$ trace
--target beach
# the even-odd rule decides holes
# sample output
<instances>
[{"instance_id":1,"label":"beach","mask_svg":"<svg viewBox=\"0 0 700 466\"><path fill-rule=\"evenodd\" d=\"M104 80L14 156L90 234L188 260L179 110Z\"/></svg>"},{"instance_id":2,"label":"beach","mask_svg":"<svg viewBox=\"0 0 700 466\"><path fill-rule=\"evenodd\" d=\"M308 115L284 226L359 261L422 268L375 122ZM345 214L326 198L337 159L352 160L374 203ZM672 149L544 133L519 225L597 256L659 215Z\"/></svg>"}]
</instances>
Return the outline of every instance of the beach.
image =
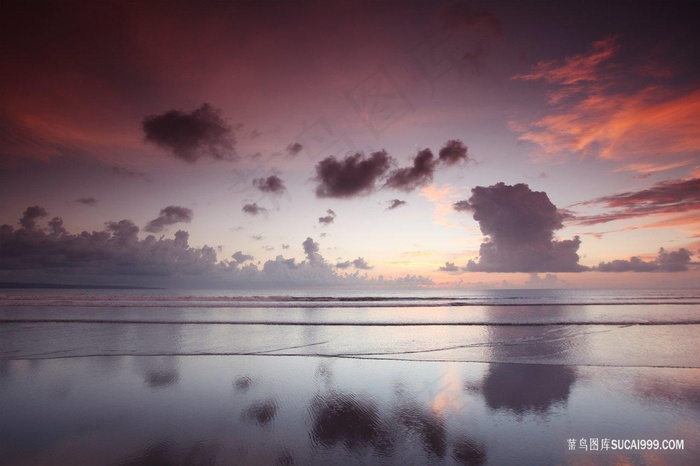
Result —
<instances>
[{"instance_id":1,"label":"beach","mask_svg":"<svg viewBox=\"0 0 700 466\"><path fill-rule=\"evenodd\" d=\"M700 456L700 356L696 353L700 329L700 303L692 290L660 294L582 292L571 294L498 292L487 294L357 297L238 296L218 294L142 296L123 292L109 296L97 292L31 292L5 292L0 312L0 463L5 464L686 464L696 464Z\"/></svg>"}]
</instances>

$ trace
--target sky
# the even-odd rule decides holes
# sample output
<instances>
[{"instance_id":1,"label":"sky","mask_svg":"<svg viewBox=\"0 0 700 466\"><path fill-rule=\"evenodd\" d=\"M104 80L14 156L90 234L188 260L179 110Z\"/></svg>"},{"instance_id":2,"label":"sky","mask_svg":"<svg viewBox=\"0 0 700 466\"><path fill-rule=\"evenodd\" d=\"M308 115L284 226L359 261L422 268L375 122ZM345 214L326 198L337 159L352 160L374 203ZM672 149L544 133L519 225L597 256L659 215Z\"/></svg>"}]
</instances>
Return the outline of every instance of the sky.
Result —
<instances>
[{"instance_id":1,"label":"sky","mask_svg":"<svg viewBox=\"0 0 700 466\"><path fill-rule=\"evenodd\" d=\"M698 286L700 273L700 7L696 2L506 2L362 1L263 2L67 1L2 2L0 29L0 281L180 287L245 288L327 286L350 287L505 288Z\"/></svg>"}]
</instances>

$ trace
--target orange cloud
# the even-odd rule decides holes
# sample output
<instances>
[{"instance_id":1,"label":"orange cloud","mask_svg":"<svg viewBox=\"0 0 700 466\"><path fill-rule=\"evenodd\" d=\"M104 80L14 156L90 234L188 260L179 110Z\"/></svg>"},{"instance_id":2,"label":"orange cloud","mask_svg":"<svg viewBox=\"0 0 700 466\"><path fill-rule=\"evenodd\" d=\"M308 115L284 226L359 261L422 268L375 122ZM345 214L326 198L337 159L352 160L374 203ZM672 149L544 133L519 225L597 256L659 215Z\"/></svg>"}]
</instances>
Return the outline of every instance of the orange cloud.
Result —
<instances>
[{"instance_id":1,"label":"orange cloud","mask_svg":"<svg viewBox=\"0 0 700 466\"><path fill-rule=\"evenodd\" d=\"M560 155L567 153L617 160L646 159L641 163L629 164L621 170L647 174L693 163L689 156L696 158L700 147L700 88L675 93L663 87L647 85L641 88L633 81L625 80L624 69L609 63L617 51L616 38L610 38L594 43L590 53L566 58L562 64L554 62L540 62L530 74L515 75L514 80L544 80L556 86L548 95L548 103L551 109L545 116L527 124L515 121L510 127L522 133L519 139L536 144L550 154ZM657 159L683 156L686 160L682 162L661 161Z\"/></svg>"}]
</instances>

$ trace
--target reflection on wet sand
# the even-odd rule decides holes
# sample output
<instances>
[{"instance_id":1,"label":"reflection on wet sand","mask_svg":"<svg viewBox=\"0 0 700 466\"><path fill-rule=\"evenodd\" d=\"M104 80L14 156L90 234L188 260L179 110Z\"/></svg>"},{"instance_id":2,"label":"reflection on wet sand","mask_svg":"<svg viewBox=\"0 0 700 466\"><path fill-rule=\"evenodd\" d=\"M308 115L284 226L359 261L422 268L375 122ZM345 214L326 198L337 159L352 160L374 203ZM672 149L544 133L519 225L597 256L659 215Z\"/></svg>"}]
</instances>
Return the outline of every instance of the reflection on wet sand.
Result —
<instances>
[{"instance_id":1,"label":"reflection on wet sand","mask_svg":"<svg viewBox=\"0 0 700 466\"><path fill-rule=\"evenodd\" d=\"M555 403L566 403L572 387L576 380L576 370L567 366L528 364L491 364L481 387L482 394L488 407L494 410L507 410L519 415L529 412L539 414L545 414Z\"/></svg>"},{"instance_id":2,"label":"reflection on wet sand","mask_svg":"<svg viewBox=\"0 0 700 466\"><path fill-rule=\"evenodd\" d=\"M524 326L515 327L494 326L490 327L491 358L495 361L510 362L506 364L491 363L486 375L478 387L482 394L487 406L493 410L505 410L518 415L527 413L544 415L556 404L560 403L565 405L577 378L577 371L575 367L562 364L549 364L540 362L553 358L564 359L569 348L564 327ZM556 317L558 313L564 314L564 309L551 308L550 312Z\"/></svg>"},{"instance_id":3,"label":"reflection on wet sand","mask_svg":"<svg viewBox=\"0 0 700 466\"><path fill-rule=\"evenodd\" d=\"M180 379L177 358L173 356L156 356L144 358L144 357L135 358L135 367L138 373L143 374L144 384L150 388L155 389L163 388L177 384Z\"/></svg>"},{"instance_id":4,"label":"reflection on wet sand","mask_svg":"<svg viewBox=\"0 0 700 466\"><path fill-rule=\"evenodd\" d=\"M254 422L261 426L269 425L274 419L277 413L278 406L276 399L268 399L266 400L256 402L243 411L242 416L243 418Z\"/></svg>"},{"instance_id":5,"label":"reflection on wet sand","mask_svg":"<svg viewBox=\"0 0 700 466\"><path fill-rule=\"evenodd\" d=\"M401 404L395 412L393 417L398 424L404 427L410 432L417 435L422 442L423 448L426 452L439 458L444 458L447 447L447 431L443 417L436 413L423 407L414 401L409 401Z\"/></svg>"},{"instance_id":6,"label":"reflection on wet sand","mask_svg":"<svg viewBox=\"0 0 700 466\"><path fill-rule=\"evenodd\" d=\"M211 443L199 442L186 446L178 445L166 440L164 440L148 446L144 449L126 460L116 464L127 466L161 466L184 465L212 465L216 463L217 456L221 447L220 445Z\"/></svg>"},{"instance_id":7,"label":"reflection on wet sand","mask_svg":"<svg viewBox=\"0 0 700 466\"><path fill-rule=\"evenodd\" d=\"M394 443L386 423L380 416L377 406L371 401L353 395L341 393L332 393L328 395L315 397L310 406L313 422L313 426L310 433L313 444L325 447L341 444L347 450L352 452L371 446L381 455L388 455L393 451Z\"/></svg>"},{"instance_id":8,"label":"reflection on wet sand","mask_svg":"<svg viewBox=\"0 0 700 466\"><path fill-rule=\"evenodd\" d=\"M484 447L465 437L456 440L453 445L453 458L461 464L464 465L476 466L484 464L487 458Z\"/></svg>"}]
</instances>

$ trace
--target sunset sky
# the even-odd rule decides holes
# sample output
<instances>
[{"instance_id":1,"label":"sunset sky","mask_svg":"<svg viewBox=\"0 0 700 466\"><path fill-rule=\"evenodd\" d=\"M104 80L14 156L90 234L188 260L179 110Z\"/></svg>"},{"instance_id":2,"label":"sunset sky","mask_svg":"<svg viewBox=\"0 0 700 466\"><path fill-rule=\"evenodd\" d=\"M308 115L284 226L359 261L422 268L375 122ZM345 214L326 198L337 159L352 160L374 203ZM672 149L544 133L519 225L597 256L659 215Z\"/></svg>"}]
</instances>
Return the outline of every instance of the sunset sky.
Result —
<instances>
[{"instance_id":1,"label":"sunset sky","mask_svg":"<svg viewBox=\"0 0 700 466\"><path fill-rule=\"evenodd\" d=\"M328 285L346 286L519 287L696 286L700 281L700 10L698 2L352 2L269 2L3 1L0 12L0 220L0 281L241 288Z\"/></svg>"}]
</instances>

